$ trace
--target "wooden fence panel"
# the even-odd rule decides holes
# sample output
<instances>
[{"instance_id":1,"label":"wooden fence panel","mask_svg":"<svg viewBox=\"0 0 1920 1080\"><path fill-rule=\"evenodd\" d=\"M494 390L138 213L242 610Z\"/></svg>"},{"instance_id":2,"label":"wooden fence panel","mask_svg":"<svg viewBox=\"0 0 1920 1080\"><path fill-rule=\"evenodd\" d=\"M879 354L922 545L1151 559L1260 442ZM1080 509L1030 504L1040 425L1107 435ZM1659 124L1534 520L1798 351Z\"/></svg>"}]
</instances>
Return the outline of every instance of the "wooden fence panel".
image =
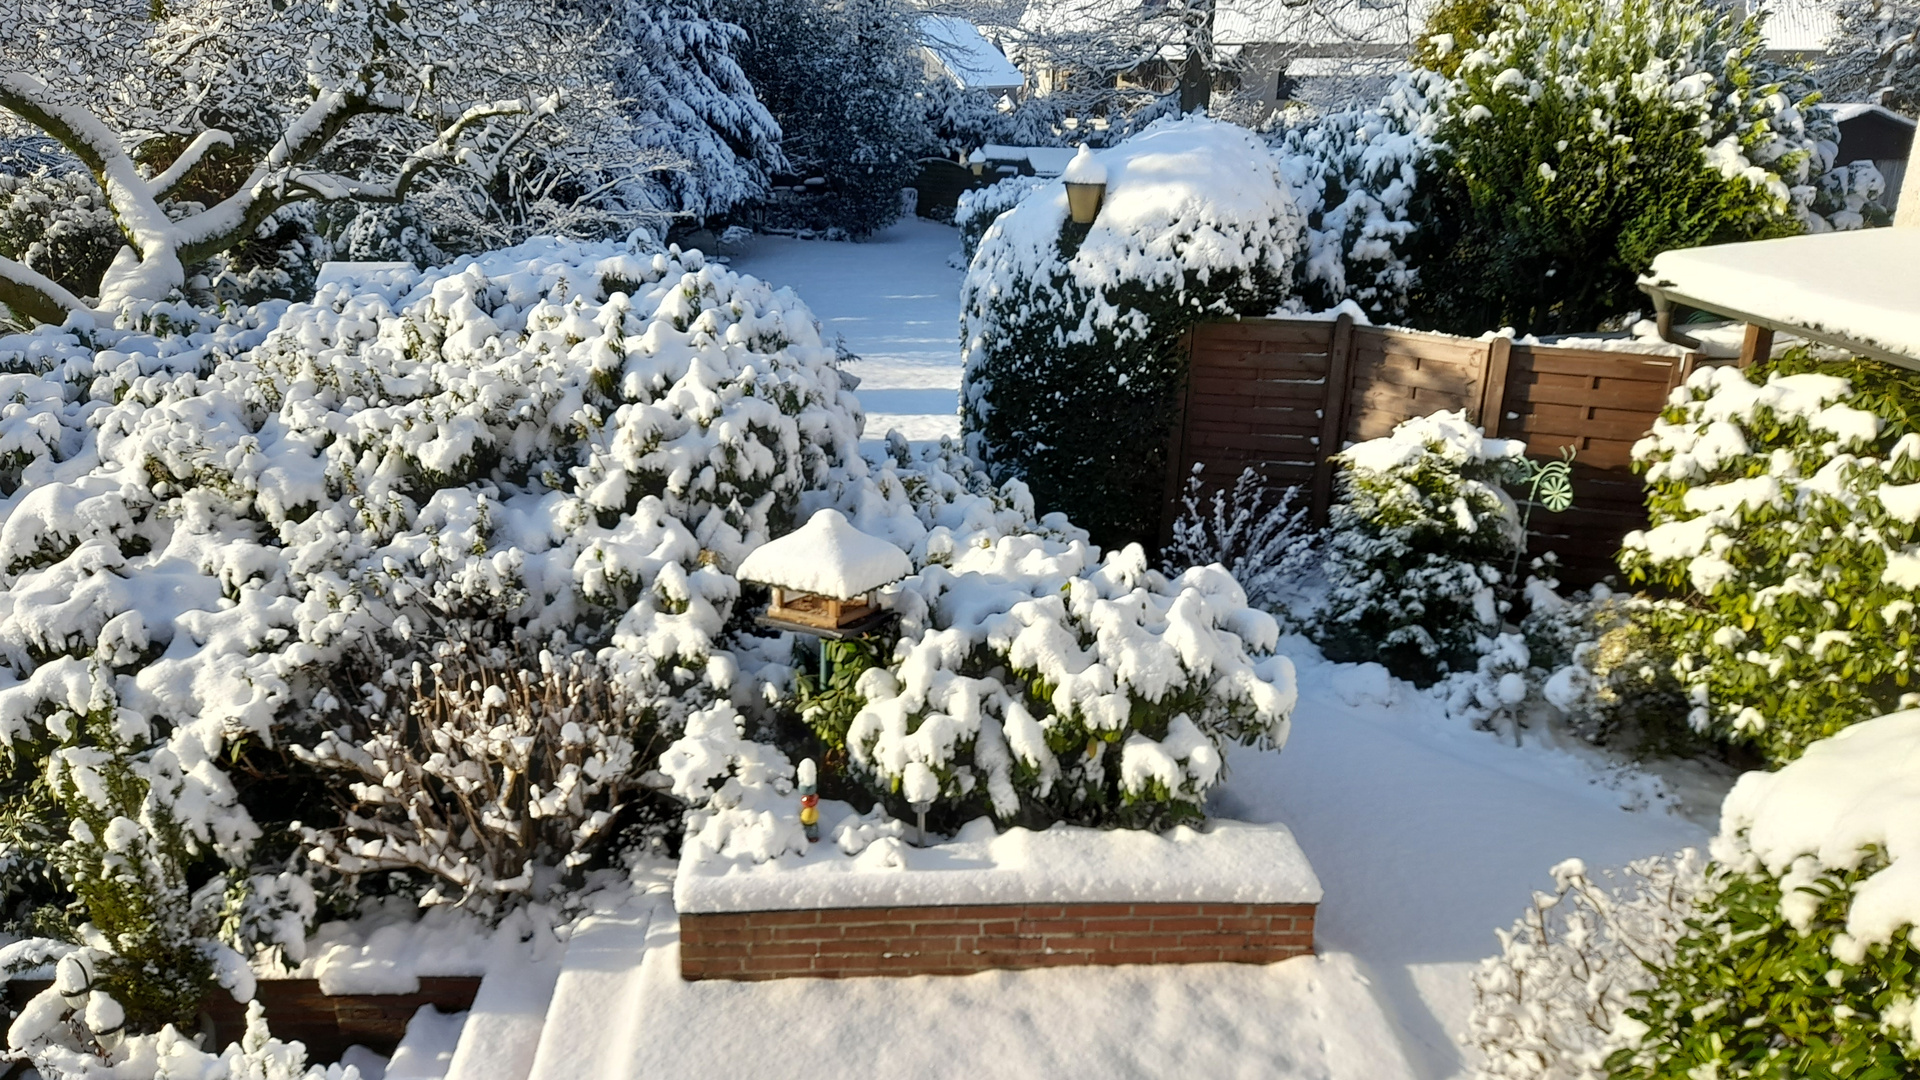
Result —
<instances>
[{"instance_id":1,"label":"wooden fence panel","mask_svg":"<svg viewBox=\"0 0 1920 1080\"><path fill-rule=\"evenodd\" d=\"M1194 465L1201 465L1206 486L1228 485L1250 466L1275 486L1311 485L1314 518L1323 522L1333 486L1329 456L1347 444L1387 435L1404 420L1443 410L1465 409L1490 431L1526 442L1530 456L1553 457L1573 445L1575 506L1557 515L1536 507L1530 519L1529 554L1551 550L1560 556L1563 582L1584 585L1611 573L1621 537L1646 523L1640 478L1630 471L1631 448L1644 434L1698 357L1529 345L1363 326L1339 321L1271 319L1202 324L1190 334L1190 368L1169 455L1165 536L1178 512L1177 500Z\"/></svg>"}]
</instances>

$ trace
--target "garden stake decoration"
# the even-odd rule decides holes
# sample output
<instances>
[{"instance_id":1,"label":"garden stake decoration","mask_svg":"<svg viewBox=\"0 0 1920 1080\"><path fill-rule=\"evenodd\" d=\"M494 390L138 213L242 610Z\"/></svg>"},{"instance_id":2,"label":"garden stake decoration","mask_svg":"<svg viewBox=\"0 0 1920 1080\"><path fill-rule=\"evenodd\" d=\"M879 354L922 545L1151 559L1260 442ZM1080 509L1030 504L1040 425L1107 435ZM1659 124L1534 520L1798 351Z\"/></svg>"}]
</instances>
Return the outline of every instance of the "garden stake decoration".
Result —
<instances>
[{"instance_id":1,"label":"garden stake decoration","mask_svg":"<svg viewBox=\"0 0 1920 1080\"><path fill-rule=\"evenodd\" d=\"M1523 459L1527 473L1528 499L1522 522L1522 536L1520 545L1514 556L1510 577L1517 576L1519 562L1527 547L1526 537L1530 528L1531 511L1536 503L1544 505L1549 512L1558 513L1570 508L1574 499L1570 476L1572 463L1576 454L1575 448L1569 445L1562 448L1559 459L1543 463L1528 459Z\"/></svg>"},{"instance_id":2,"label":"garden stake decoration","mask_svg":"<svg viewBox=\"0 0 1920 1080\"><path fill-rule=\"evenodd\" d=\"M816 764L809 757L800 763L797 770L798 791L800 800L799 818L808 842L817 842L819 838L817 780Z\"/></svg>"}]
</instances>

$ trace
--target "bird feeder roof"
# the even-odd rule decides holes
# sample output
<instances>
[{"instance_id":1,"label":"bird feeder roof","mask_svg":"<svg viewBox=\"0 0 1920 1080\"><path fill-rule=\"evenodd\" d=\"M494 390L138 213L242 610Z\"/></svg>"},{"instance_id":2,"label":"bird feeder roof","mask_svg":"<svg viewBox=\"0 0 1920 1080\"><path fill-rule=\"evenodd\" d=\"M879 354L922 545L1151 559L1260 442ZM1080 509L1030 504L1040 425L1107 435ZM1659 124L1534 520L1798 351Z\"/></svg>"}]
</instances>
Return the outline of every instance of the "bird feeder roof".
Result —
<instances>
[{"instance_id":1,"label":"bird feeder roof","mask_svg":"<svg viewBox=\"0 0 1920 1080\"><path fill-rule=\"evenodd\" d=\"M753 551L740 565L735 575L739 580L849 601L912 574L913 566L907 555L894 544L856 529L838 510L827 509L817 512L806 525Z\"/></svg>"}]
</instances>

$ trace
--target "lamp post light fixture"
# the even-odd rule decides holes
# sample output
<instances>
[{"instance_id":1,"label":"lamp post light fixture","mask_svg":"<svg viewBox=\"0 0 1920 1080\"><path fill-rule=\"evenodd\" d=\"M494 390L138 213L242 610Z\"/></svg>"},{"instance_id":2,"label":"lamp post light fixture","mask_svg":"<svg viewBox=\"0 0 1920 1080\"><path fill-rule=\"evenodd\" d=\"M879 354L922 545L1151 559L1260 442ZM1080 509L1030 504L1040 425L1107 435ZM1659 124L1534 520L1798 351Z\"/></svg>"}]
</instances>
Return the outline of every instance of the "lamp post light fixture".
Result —
<instances>
[{"instance_id":1,"label":"lamp post light fixture","mask_svg":"<svg viewBox=\"0 0 1920 1080\"><path fill-rule=\"evenodd\" d=\"M977 148L967 157L967 162L974 176L979 177L983 176L987 159L983 150Z\"/></svg>"},{"instance_id":2,"label":"lamp post light fixture","mask_svg":"<svg viewBox=\"0 0 1920 1080\"><path fill-rule=\"evenodd\" d=\"M1061 175L1065 186L1071 219L1076 225L1089 226L1095 221L1103 203L1108 183L1106 166L1096 158L1084 142Z\"/></svg>"}]
</instances>

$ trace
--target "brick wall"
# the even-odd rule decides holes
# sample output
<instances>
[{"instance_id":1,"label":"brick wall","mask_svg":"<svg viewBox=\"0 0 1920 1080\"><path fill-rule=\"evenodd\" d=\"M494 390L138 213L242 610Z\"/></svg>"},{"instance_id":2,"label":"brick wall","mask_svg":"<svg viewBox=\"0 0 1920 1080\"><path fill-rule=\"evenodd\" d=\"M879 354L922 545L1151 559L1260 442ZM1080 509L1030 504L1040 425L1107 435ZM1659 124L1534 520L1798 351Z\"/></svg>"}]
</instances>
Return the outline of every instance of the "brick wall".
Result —
<instances>
[{"instance_id":1,"label":"brick wall","mask_svg":"<svg viewBox=\"0 0 1920 1080\"><path fill-rule=\"evenodd\" d=\"M866 908L680 915L681 972L685 979L755 980L803 976L832 978L867 975L965 974L985 970L1080 965L1157 964L1212 962L1266 963L1313 953L1314 904L1098 904Z\"/></svg>"}]
</instances>

